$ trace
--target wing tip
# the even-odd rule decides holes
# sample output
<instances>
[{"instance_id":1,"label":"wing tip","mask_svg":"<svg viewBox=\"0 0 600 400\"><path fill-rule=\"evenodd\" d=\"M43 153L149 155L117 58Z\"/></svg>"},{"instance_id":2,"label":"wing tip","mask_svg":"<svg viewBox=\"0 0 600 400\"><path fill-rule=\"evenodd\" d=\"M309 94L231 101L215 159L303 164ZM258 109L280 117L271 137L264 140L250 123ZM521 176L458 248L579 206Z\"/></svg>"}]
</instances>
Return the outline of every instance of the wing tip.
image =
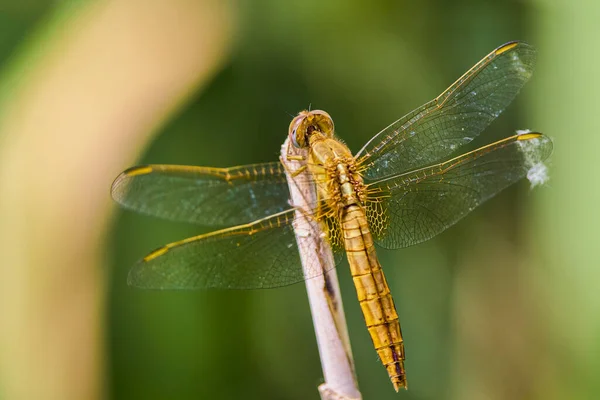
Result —
<instances>
[{"instance_id":1,"label":"wing tip","mask_svg":"<svg viewBox=\"0 0 600 400\"><path fill-rule=\"evenodd\" d=\"M153 167L149 165L138 165L140 166L135 166L127 169L120 174L120 176L133 177L131 176L145 175L150 173L153 171Z\"/></svg>"},{"instance_id":2,"label":"wing tip","mask_svg":"<svg viewBox=\"0 0 600 400\"><path fill-rule=\"evenodd\" d=\"M549 175L548 168L544 162L550 155L553 149L553 143L551 139L541 133L527 130L523 131L517 131L517 141L526 163L527 169L526 177L530 183L531 188L543 185L549 180Z\"/></svg>"},{"instance_id":3,"label":"wing tip","mask_svg":"<svg viewBox=\"0 0 600 400\"><path fill-rule=\"evenodd\" d=\"M111 195L116 201L121 202L120 199L121 186L123 186L127 179L136 176L145 175L153 172L152 166L148 165L142 165L129 168L122 172L116 177L111 186Z\"/></svg>"},{"instance_id":4,"label":"wing tip","mask_svg":"<svg viewBox=\"0 0 600 400\"><path fill-rule=\"evenodd\" d=\"M517 141L522 142L526 142L534 140L540 140L540 145L544 145L544 152L542 157L542 161L549 157L552 152L553 148L553 140L548 136L540 132L532 131L524 130L526 131L517 131Z\"/></svg>"},{"instance_id":5,"label":"wing tip","mask_svg":"<svg viewBox=\"0 0 600 400\"><path fill-rule=\"evenodd\" d=\"M523 42L515 41L511 41L502 45L495 50L495 54L498 55L511 50Z\"/></svg>"},{"instance_id":6,"label":"wing tip","mask_svg":"<svg viewBox=\"0 0 600 400\"><path fill-rule=\"evenodd\" d=\"M521 141L535 139L544 136L543 134L539 132L535 132L527 130L518 130L517 133L517 140Z\"/></svg>"},{"instance_id":7,"label":"wing tip","mask_svg":"<svg viewBox=\"0 0 600 400\"><path fill-rule=\"evenodd\" d=\"M531 53L535 56L536 51L534 47L526 42L522 41L514 40L516 41L510 41L502 45L495 49L493 53L495 57L507 52L517 49L517 51L524 51L527 53Z\"/></svg>"},{"instance_id":8,"label":"wing tip","mask_svg":"<svg viewBox=\"0 0 600 400\"><path fill-rule=\"evenodd\" d=\"M175 285L168 279L168 275L161 274L161 270L147 264L149 262L168 251L168 246L163 246L151 252L145 257L137 262L130 270L127 277L127 282L128 286L140 289L161 290L178 289L179 287Z\"/></svg>"},{"instance_id":9,"label":"wing tip","mask_svg":"<svg viewBox=\"0 0 600 400\"><path fill-rule=\"evenodd\" d=\"M163 246L151 252L141 260L142 263L146 263L158 257L163 255L169 251L169 247L167 246Z\"/></svg>"}]
</instances>

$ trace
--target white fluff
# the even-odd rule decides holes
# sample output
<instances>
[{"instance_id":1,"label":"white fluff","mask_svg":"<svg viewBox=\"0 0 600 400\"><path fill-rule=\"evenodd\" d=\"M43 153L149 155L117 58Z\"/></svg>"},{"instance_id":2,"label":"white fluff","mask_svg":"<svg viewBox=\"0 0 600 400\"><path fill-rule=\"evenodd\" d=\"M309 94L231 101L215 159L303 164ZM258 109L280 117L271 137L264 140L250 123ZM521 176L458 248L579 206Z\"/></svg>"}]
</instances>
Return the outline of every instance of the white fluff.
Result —
<instances>
[{"instance_id":1,"label":"white fluff","mask_svg":"<svg viewBox=\"0 0 600 400\"><path fill-rule=\"evenodd\" d=\"M545 164L541 163L537 163L530 168L527 173L527 178L530 182L532 189L536 186L541 185L547 182L549 178L548 170Z\"/></svg>"},{"instance_id":2,"label":"white fluff","mask_svg":"<svg viewBox=\"0 0 600 400\"><path fill-rule=\"evenodd\" d=\"M536 148L538 138L530 140L522 141L517 141L524 156L525 164L528 168L527 177L533 189L536 186L544 184L548 181L549 177L547 166L541 162L536 163L533 154ZM531 133L528 129L516 131L517 135L521 135Z\"/></svg>"}]
</instances>

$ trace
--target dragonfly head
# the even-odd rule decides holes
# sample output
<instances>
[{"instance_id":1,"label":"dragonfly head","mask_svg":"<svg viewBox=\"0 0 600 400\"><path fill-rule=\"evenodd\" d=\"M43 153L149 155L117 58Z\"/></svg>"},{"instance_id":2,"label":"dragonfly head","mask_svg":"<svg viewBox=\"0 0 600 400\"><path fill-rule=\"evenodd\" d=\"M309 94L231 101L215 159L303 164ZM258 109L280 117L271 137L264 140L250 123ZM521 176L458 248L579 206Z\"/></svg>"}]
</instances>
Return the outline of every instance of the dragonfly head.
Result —
<instances>
[{"instance_id":1,"label":"dragonfly head","mask_svg":"<svg viewBox=\"0 0 600 400\"><path fill-rule=\"evenodd\" d=\"M308 146L310 136L315 133L319 133L327 137L333 137L334 131L334 124L331 117L327 112L320 110L305 111L300 112L290 123L289 132L290 139L295 147L302 148Z\"/></svg>"}]
</instances>

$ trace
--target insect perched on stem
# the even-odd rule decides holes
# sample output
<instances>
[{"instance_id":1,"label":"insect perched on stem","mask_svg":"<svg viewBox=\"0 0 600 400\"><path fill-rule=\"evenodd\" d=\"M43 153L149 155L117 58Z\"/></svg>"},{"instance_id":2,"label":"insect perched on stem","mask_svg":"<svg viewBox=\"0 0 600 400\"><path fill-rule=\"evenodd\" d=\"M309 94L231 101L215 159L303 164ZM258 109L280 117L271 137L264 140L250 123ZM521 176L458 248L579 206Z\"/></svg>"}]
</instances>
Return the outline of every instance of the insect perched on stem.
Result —
<instances>
[{"instance_id":1,"label":"insect perched on stem","mask_svg":"<svg viewBox=\"0 0 600 400\"><path fill-rule=\"evenodd\" d=\"M302 213L318 223L319 231L308 233L324 236L336 255L346 254L362 311L376 350L396 390L406 386L404 345L394 301L377 257L374 244L391 249L406 247L429 239L455 223L476 207L508 186L529 175L542 179L545 175L544 161L552 151L552 141L541 133L523 132L461 155L451 157L455 150L473 140L513 99L532 74L535 60L535 50L525 43L511 42L496 49L475 65L439 96L395 122L376 135L355 155L335 137L333 120L324 110L302 111L290 124L289 137L294 146L307 149L308 155L303 162L317 193L317 202ZM227 168L163 165L149 165L130 168L117 177L112 187L112 197L126 208L172 220L231 227L172 243L153 251L136 264L129 275L129 284L139 287L161 289L247 289L279 287L309 279L323 273L322 268L301 267L293 226L296 210L289 202L289 191L284 168L280 161Z\"/></svg>"}]
</instances>

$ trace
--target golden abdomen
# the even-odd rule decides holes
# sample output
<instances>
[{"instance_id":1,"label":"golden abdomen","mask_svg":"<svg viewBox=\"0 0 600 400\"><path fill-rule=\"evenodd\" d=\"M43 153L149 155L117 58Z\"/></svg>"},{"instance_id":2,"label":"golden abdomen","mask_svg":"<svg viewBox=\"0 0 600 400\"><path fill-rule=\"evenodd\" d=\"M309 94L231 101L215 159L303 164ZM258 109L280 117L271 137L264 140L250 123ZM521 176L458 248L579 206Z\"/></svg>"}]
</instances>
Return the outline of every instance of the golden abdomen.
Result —
<instances>
[{"instance_id":1,"label":"golden abdomen","mask_svg":"<svg viewBox=\"0 0 600 400\"><path fill-rule=\"evenodd\" d=\"M377 352L383 364L386 368L396 391L401 387L406 388L406 380L404 366L405 355L398 315L387 283L377 257L372 239L363 209L358 205L351 205L342 211L341 220L344 238L344 243L359 301L368 329Z\"/></svg>"}]
</instances>

